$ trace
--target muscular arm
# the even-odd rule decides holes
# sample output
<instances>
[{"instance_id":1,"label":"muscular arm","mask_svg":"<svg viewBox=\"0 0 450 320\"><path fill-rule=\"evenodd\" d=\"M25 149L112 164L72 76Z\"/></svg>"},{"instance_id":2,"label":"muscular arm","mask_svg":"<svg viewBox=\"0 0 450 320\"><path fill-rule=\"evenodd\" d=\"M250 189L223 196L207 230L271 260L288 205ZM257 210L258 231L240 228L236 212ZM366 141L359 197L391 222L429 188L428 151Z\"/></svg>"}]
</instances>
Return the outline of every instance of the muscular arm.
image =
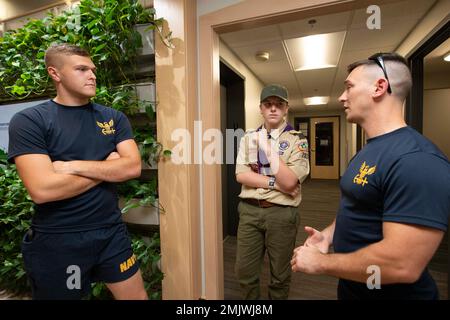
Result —
<instances>
[{"instance_id":1,"label":"muscular arm","mask_svg":"<svg viewBox=\"0 0 450 320\"><path fill-rule=\"evenodd\" d=\"M78 195L90 189L102 181L73 175L56 173L53 167L51 160L47 155L41 154L28 154L15 157L15 161L18 172L25 186L33 201L38 204L70 198Z\"/></svg>"},{"instance_id":2,"label":"muscular arm","mask_svg":"<svg viewBox=\"0 0 450 320\"><path fill-rule=\"evenodd\" d=\"M72 174L88 178L111 182L119 182L128 180L134 178L139 177L141 173L141 160L138 148L134 140L131 139L120 142L116 147L120 158L108 161L83 161L79 160L63 162L55 162L54 165L56 172L61 173Z\"/></svg>"},{"instance_id":3,"label":"muscular arm","mask_svg":"<svg viewBox=\"0 0 450 320\"><path fill-rule=\"evenodd\" d=\"M351 253L343 254L324 254L314 247L303 246L296 249L292 263L294 271L300 271L313 274L324 274L365 283L368 277L367 267L372 265L379 266L381 273L381 284L400 283L413 283L418 279L434 254L445 232L436 229L415 225L387 222L383 225L383 240Z\"/></svg>"}]
</instances>

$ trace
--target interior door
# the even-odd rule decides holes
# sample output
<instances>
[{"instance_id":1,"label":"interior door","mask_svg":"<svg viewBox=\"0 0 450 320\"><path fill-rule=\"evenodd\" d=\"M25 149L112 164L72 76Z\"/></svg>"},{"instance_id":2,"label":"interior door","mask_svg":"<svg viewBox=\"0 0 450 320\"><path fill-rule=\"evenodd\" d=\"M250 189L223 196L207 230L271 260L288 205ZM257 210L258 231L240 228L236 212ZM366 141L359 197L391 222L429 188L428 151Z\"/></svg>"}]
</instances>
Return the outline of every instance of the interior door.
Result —
<instances>
[{"instance_id":1,"label":"interior door","mask_svg":"<svg viewBox=\"0 0 450 320\"><path fill-rule=\"evenodd\" d=\"M245 81L240 76L222 62L220 62L221 103L221 127L224 138L226 135L226 129L245 129ZM226 159L226 153L231 153L236 157L240 141L235 138L234 145L234 150L226 150L226 139L223 139L223 148L226 152L223 153L222 177L222 213L223 235L224 239L227 235L236 236L239 220L237 209L240 198L238 196L241 191L241 185L236 181L235 170L236 163L227 164Z\"/></svg>"},{"instance_id":2,"label":"interior door","mask_svg":"<svg viewBox=\"0 0 450 320\"><path fill-rule=\"evenodd\" d=\"M311 179L339 179L339 117L327 117L325 118L310 118L310 153Z\"/></svg>"}]
</instances>

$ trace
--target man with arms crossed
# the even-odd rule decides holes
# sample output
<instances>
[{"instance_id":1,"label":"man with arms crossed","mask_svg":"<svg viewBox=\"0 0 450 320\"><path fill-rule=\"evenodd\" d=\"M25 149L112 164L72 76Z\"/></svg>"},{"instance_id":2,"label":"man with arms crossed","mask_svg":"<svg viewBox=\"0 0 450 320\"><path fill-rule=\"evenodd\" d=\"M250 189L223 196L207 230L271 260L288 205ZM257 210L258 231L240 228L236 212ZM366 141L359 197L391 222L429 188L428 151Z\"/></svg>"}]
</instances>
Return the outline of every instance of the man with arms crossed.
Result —
<instances>
[{"instance_id":1,"label":"man with arms crossed","mask_svg":"<svg viewBox=\"0 0 450 320\"><path fill-rule=\"evenodd\" d=\"M138 177L141 171L141 160L128 120L121 112L90 102L96 91L96 69L87 52L79 47L67 44L51 45L46 52L45 61L48 72L55 85L57 94L54 99L17 113L11 121L9 129L9 162L15 162L19 174L35 205L35 214L32 220L32 226L25 236L22 245L25 268L30 280L34 299L80 299L90 292L91 281L104 281L116 299L147 299L139 267L131 248L131 244L126 228L121 219L115 183Z\"/></svg>"}]
</instances>

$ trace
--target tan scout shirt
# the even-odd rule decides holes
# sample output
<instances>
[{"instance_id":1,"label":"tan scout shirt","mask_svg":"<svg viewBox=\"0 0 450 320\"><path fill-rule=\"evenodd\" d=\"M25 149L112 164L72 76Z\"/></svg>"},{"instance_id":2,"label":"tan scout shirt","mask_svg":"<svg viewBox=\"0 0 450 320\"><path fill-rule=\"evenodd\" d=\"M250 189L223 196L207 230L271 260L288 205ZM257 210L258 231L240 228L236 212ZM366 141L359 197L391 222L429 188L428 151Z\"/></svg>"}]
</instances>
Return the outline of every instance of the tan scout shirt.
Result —
<instances>
[{"instance_id":1,"label":"tan scout shirt","mask_svg":"<svg viewBox=\"0 0 450 320\"><path fill-rule=\"evenodd\" d=\"M282 160L297 176L301 184L308 175L310 169L309 165L308 144L306 139L300 131L293 130L282 132L286 126L286 122L277 130L271 132L271 139L275 139L279 155ZM257 130L250 130L241 138L236 164L236 175L242 173L248 172L252 170L257 172L257 149L254 140ZM264 200L281 205L298 206L301 201L301 192L294 198L277 190L266 188L254 188L243 185L239 197L242 198L251 198L260 200ZM269 168L261 168L260 174L267 175L272 175Z\"/></svg>"}]
</instances>

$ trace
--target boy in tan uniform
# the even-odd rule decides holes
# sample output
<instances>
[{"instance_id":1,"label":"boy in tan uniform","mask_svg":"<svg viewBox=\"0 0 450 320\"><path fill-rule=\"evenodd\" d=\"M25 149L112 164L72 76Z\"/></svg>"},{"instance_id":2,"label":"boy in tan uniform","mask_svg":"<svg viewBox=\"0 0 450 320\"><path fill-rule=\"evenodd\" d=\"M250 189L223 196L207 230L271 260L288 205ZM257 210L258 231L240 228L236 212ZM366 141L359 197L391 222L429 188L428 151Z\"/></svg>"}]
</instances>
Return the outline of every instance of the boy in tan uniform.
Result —
<instances>
[{"instance_id":1,"label":"boy in tan uniform","mask_svg":"<svg viewBox=\"0 0 450 320\"><path fill-rule=\"evenodd\" d=\"M242 184L242 190L239 196L242 199L238 207L240 218L237 239L236 273L245 299L260 299L259 276L264 255L267 249L270 265L269 299L288 299L291 272L290 259L294 248L299 220L299 214L298 207L301 201L300 185L309 174L308 145L306 138L299 131L295 131L284 119L288 110L288 94L286 88L279 85L268 85L261 91L260 108L265 123L256 130L248 131L241 140L236 168L236 180Z\"/></svg>"}]
</instances>

